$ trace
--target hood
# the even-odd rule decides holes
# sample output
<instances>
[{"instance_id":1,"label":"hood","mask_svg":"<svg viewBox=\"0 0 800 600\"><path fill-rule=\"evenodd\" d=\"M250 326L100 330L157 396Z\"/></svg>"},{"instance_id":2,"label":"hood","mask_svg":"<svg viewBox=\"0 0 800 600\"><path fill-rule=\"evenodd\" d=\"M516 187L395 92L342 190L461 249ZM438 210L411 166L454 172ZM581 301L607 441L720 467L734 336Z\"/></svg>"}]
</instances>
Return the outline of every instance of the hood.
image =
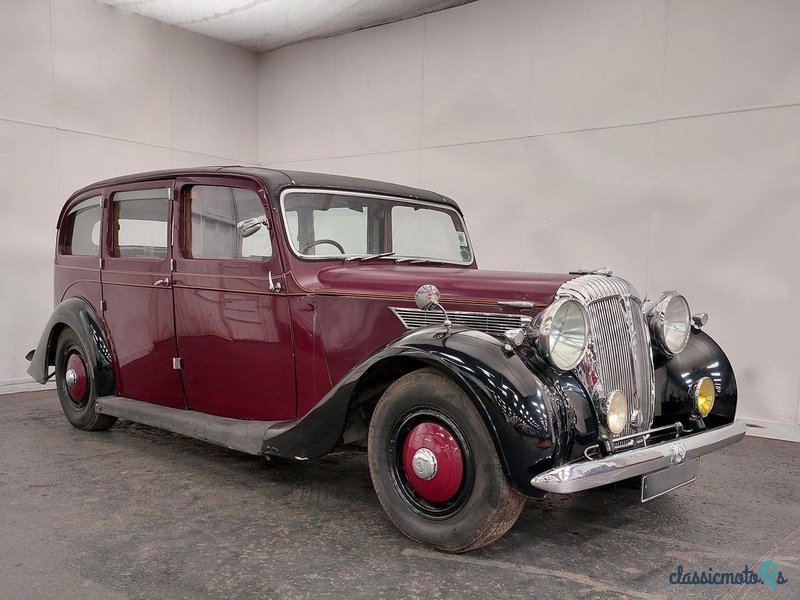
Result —
<instances>
[{"instance_id":1,"label":"hood","mask_svg":"<svg viewBox=\"0 0 800 600\"><path fill-rule=\"evenodd\" d=\"M331 266L318 272L318 279L323 288L316 292L350 295L362 295L413 300L416 290L423 284L433 284L440 290L442 304L481 304L497 306L500 301L523 301L532 302L536 308L543 308L551 303L558 288L566 281L574 279L577 275L533 273L487 270L468 268L399 264L383 262L374 264L351 264Z\"/></svg>"}]
</instances>

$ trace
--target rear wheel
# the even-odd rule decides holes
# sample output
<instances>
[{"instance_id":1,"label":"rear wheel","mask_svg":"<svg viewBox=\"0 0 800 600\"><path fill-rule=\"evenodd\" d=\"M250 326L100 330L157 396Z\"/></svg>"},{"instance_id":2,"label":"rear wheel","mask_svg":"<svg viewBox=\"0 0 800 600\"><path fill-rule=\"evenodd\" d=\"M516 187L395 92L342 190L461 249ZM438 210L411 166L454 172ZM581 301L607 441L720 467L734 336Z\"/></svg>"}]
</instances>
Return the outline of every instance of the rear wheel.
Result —
<instances>
[{"instance_id":1,"label":"rear wheel","mask_svg":"<svg viewBox=\"0 0 800 600\"><path fill-rule=\"evenodd\" d=\"M463 391L445 375L433 369L421 369L400 378L389 387L377 405L370 424L368 443L370 472L378 498L390 518L401 531L412 539L448 552L465 552L492 543L514 525L524 505L525 497L511 486L503 471L493 442L476 408Z\"/></svg>"},{"instance_id":2,"label":"rear wheel","mask_svg":"<svg viewBox=\"0 0 800 600\"><path fill-rule=\"evenodd\" d=\"M96 387L92 368L87 359L87 353L81 342L72 329L65 329L58 339L55 358L56 383L61 406L70 424L79 429L95 431L109 429L116 421L116 417L101 414L96 411Z\"/></svg>"}]
</instances>

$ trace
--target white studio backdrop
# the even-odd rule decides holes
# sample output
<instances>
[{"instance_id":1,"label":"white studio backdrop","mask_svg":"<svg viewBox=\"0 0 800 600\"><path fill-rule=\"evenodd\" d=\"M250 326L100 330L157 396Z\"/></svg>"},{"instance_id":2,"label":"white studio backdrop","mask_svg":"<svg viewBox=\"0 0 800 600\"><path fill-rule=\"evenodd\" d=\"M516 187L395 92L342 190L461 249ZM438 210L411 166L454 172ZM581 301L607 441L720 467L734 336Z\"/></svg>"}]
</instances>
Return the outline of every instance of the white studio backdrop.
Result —
<instances>
[{"instance_id":1,"label":"white studio backdrop","mask_svg":"<svg viewBox=\"0 0 800 600\"><path fill-rule=\"evenodd\" d=\"M795 303L800 296L800 49L800 2L793 0L519 0L479 0L474 3L413 19L275 50L260 56L260 162L265 165L376 178L429 188L455 198L465 211L479 264L482 268L562 272L581 267L610 266L651 298L675 288L686 295L694 312L709 312L708 332L720 342L734 364L740 389L740 415L767 426L763 433L800 441L800 374L795 351L800 335Z\"/></svg>"},{"instance_id":2,"label":"white studio backdrop","mask_svg":"<svg viewBox=\"0 0 800 600\"><path fill-rule=\"evenodd\" d=\"M26 380L24 354L34 345L52 307L52 259L56 213L71 191L103 177L149 169L210 164L254 164L361 176L430 188L455 198L463 207L482 268L540 271L609 266L651 297L675 288L687 295L693 310L710 313L707 331L725 347L738 374L741 416L765 426L764 434L800 440L800 370L795 366L794 349L800 330L793 303L800 295L800 176L800 35L800 3L791 0L484 0L422 17L257 54L86 0L34 0L0 2L0 202L5 212L1 238L0 389L19 389Z\"/></svg>"}]
</instances>

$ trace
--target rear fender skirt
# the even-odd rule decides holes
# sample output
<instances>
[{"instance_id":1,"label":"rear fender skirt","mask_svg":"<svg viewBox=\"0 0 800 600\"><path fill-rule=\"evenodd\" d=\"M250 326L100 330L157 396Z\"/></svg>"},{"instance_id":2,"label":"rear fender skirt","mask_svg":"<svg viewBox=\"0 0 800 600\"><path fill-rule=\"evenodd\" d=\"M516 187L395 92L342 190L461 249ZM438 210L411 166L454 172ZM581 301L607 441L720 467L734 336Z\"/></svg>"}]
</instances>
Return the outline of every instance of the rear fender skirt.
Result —
<instances>
[{"instance_id":1,"label":"rear fender skirt","mask_svg":"<svg viewBox=\"0 0 800 600\"><path fill-rule=\"evenodd\" d=\"M100 321L91 305L82 298L74 297L63 301L54 310L42 334L27 371L38 383L45 383L49 378L49 367L54 366L54 354L60 332L66 327L72 329L78 336L87 352L87 361L93 368L98 396L113 395L114 388L113 368L111 346Z\"/></svg>"},{"instance_id":2,"label":"rear fender skirt","mask_svg":"<svg viewBox=\"0 0 800 600\"><path fill-rule=\"evenodd\" d=\"M307 415L278 432L273 427L263 449L267 453L296 458L316 458L329 452L340 440L360 382L375 368L393 360L417 363L421 367L434 367L449 375L465 392L478 409L492 437L505 471L511 482L526 495L539 496L541 492L530 486L531 475L559 465L570 452L576 433L576 424L580 420L582 429L586 429L584 421L588 421L590 431L595 427L588 400L576 380L567 394L563 392L565 381L556 382L555 375L532 353L506 352L498 339L483 333L456 326L446 336L441 326L416 329L397 339L353 368ZM572 407L576 401L581 404L577 411ZM571 376L561 375L562 380Z\"/></svg>"},{"instance_id":3,"label":"rear fender skirt","mask_svg":"<svg viewBox=\"0 0 800 600\"><path fill-rule=\"evenodd\" d=\"M673 357L654 355L656 397L656 406L654 426L673 423L677 420L688 421L693 405L691 397L691 388L697 380L703 377L709 377L715 382L716 396L714 406L709 416L704 419L707 426L714 427L730 423L734 420L738 396L736 379L731 364L720 346L708 335L702 331L692 330L686 349Z\"/></svg>"}]
</instances>

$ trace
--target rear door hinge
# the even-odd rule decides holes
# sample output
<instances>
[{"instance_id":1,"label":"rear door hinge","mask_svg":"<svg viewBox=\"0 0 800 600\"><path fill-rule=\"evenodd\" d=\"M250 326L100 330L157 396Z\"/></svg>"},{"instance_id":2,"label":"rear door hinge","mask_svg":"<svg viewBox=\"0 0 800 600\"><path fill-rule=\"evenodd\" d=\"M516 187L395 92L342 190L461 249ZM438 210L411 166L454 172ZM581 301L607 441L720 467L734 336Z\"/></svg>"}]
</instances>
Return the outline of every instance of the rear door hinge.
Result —
<instances>
[{"instance_id":1,"label":"rear door hinge","mask_svg":"<svg viewBox=\"0 0 800 600\"><path fill-rule=\"evenodd\" d=\"M182 358L177 358L177 357L172 359L173 369L176 370L181 370L182 368Z\"/></svg>"},{"instance_id":2,"label":"rear door hinge","mask_svg":"<svg viewBox=\"0 0 800 600\"><path fill-rule=\"evenodd\" d=\"M100 303L100 308L102 312L105 312L107 309L107 301L105 300L101 300Z\"/></svg>"}]
</instances>

